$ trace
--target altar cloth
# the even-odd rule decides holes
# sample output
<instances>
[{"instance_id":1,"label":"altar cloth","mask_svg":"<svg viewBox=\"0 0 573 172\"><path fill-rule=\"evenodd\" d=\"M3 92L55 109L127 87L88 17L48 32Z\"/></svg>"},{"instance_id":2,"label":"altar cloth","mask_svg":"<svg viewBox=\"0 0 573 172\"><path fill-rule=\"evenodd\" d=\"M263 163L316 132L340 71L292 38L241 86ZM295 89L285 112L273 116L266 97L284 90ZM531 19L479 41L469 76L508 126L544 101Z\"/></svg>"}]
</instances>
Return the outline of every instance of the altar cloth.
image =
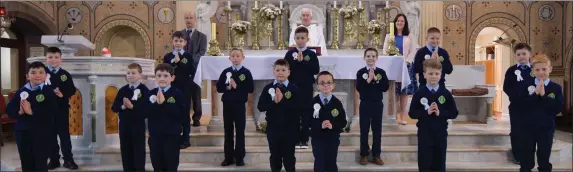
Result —
<instances>
[{"instance_id":1,"label":"altar cloth","mask_svg":"<svg viewBox=\"0 0 573 172\"><path fill-rule=\"evenodd\" d=\"M320 71L327 71L331 72L336 80L356 80L356 74L358 70L366 66L365 62L362 56L319 56ZM202 56L197 67L197 71L194 77L194 83L200 83L204 80L218 80L220 75L223 70L231 66L231 63L228 56ZM402 88L404 88L410 84L407 67L402 56L380 56L376 66L383 69L386 73L388 79L397 82L402 82ZM274 79L272 67L276 60L284 58L283 56L246 56L242 64L242 65L250 70L254 80L267 80ZM202 86L202 84L197 85Z\"/></svg>"}]
</instances>

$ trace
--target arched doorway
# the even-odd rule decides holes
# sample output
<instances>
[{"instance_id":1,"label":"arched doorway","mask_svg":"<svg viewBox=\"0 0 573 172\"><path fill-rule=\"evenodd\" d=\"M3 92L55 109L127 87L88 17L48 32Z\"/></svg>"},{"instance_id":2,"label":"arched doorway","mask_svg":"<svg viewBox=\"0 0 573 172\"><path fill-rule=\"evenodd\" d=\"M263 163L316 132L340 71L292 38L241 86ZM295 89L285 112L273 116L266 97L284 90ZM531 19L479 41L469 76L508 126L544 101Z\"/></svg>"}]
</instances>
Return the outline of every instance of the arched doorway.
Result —
<instances>
[{"instance_id":1,"label":"arched doorway","mask_svg":"<svg viewBox=\"0 0 573 172\"><path fill-rule=\"evenodd\" d=\"M151 59L151 43L147 34L141 26L136 23L132 21L126 20L115 20L105 24L97 33L94 42L96 45L96 51L94 51L96 56L101 55L101 48L107 47L111 52L113 57L137 57Z\"/></svg>"},{"instance_id":2,"label":"arched doorway","mask_svg":"<svg viewBox=\"0 0 573 172\"><path fill-rule=\"evenodd\" d=\"M469 52L468 57L468 64L484 65L486 69L486 84L496 84L496 96L494 100L494 118L499 120L502 116L506 117L509 113L508 107L509 103L509 99L502 89L505 71L515 63L512 47L517 43L524 42L527 40L523 31L518 25L509 19L501 18L492 18L483 21L476 26L470 36L470 43L468 48Z\"/></svg>"}]
</instances>

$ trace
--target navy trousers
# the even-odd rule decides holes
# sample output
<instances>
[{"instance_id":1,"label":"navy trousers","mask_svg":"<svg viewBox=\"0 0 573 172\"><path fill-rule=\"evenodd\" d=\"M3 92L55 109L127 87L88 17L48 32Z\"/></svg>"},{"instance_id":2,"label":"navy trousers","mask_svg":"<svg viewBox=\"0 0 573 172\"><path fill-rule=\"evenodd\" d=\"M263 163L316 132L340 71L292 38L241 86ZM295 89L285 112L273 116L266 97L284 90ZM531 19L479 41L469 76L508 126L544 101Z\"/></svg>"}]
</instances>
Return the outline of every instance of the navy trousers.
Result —
<instances>
[{"instance_id":1,"label":"navy trousers","mask_svg":"<svg viewBox=\"0 0 573 172\"><path fill-rule=\"evenodd\" d=\"M238 161L243 159L245 156L245 137L246 115L246 107L244 102L223 102L223 110L224 132L224 144L225 160L232 160L234 159ZM236 146L234 140L234 136L235 130L236 128Z\"/></svg>"},{"instance_id":2,"label":"navy trousers","mask_svg":"<svg viewBox=\"0 0 573 172\"><path fill-rule=\"evenodd\" d=\"M552 171L552 164L549 162L553 140L555 128L553 127L549 127L543 128L537 130L533 130L527 131L529 137L524 137L525 144L523 150L520 166L521 166L520 171L523 172L530 172L535 165L534 156L537 155L538 171L543 172L548 172Z\"/></svg>"},{"instance_id":3,"label":"navy trousers","mask_svg":"<svg viewBox=\"0 0 573 172\"><path fill-rule=\"evenodd\" d=\"M360 125L360 156L368 156L370 148L368 142L370 128L373 133L373 138L372 153L373 157L379 157L381 153L381 139L382 125L383 107L383 103L380 99L380 101L361 101L359 107L360 115L359 119Z\"/></svg>"},{"instance_id":4,"label":"navy trousers","mask_svg":"<svg viewBox=\"0 0 573 172\"><path fill-rule=\"evenodd\" d=\"M124 171L145 171L146 152L145 143L146 136L145 131L145 125L143 121L142 121L144 125L137 127L132 126L128 127L120 127L119 135L120 141L120 147L123 167Z\"/></svg>"},{"instance_id":5,"label":"navy trousers","mask_svg":"<svg viewBox=\"0 0 573 172\"><path fill-rule=\"evenodd\" d=\"M15 135L17 143L18 151L20 158L22 171L48 171L47 163L46 161L48 157L49 153L49 146L42 142L37 139L39 135L35 135L28 131L16 131Z\"/></svg>"},{"instance_id":6,"label":"navy trousers","mask_svg":"<svg viewBox=\"0 0 573 172\"><path fill-rule=\"evenodd\" d=\"M267 127L267 138L271 155L270 156L270 165L272 172L278 172L282 170L283 163L286 171L295 171L296 158L295 155L295 145L298 141L296 133L298 132L296 130L286 129L271 128Z\"/></svg>"},{"instance_id":7,"label":"navy trousers","mask_svg":"<svg viewBox=\"0 0 573 172\"><path fill-rule=\"evenodd\" d=\"M59 161L60 155L59 153L61 148L64 161L69 161L73 160L72 147L70 138L69 127L69 108L60 108L60 114L55 115L54 131L55 135L53 135L53 141L54 145L50 156L51 161ZM58 138L59 137L60 142L58 145Z\"/></svg>"},{"instance_id":8,"label":"navy trousers","mask_svg":"<svg viewBox=\"0 0 573 172\"><path fill-rule=\"evenodd\" d=\"M149 142L151 163L155 171L177 171L179 163L179 159L180 151L179 147L180 143L180 136L158 135L160 136L150 136L148 142Z\"/></svg>"},{"instance_id":9,"label":"navy trousers","mask_svg":"<svg viewBox=\"0 0 573 172\"><path fill-rule=\"evenodd\" d=\"M337 155L340 142L339 135L338 137L318 136L313 136L313 139L311 141L312 146L312 150L314 157L314 172L322 172L326 171L331 172L337 172L338 168L336 163L337 159Z\"/></svg>"},{"instance_id":10,"label":"navy trousers","mask_svg":"<svg viewBox=\"0 0 573 172\"><path fill-rule=\"evenodd\" d=\"M446 130L440 131L433 131L426 129L422 129L418 128L418 167L420 172L445 172L446 164L447 137L448 134Z\"/></svg>"}]
</instances>

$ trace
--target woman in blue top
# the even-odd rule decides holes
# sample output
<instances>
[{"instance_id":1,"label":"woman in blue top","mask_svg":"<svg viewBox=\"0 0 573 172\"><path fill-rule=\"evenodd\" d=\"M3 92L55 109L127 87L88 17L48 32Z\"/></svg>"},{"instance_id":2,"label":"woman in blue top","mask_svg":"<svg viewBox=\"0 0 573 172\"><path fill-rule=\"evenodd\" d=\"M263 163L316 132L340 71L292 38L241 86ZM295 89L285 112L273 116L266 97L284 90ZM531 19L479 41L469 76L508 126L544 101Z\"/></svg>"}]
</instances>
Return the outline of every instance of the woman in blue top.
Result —
<instances>
[{"instance_id":1,"label":"woman in blue top","mask_svg":"<svg viewBox=\"0 0 573 172\"><path fill-rule=\"evenodd\" d=\"M417 83L413 69L413 62L416 52L419 47L415 40L412 40L409 36L410 32L409 31L408 22L406 16L403 14L398 14L395 18L393 22L395 23L394 28L394 35L396 42L396 46L405 59L405 63L407 64L409 78L410 76L411 83L403 89L400 82L396 82L395 89L396 87L396 94L398 95L400 103L400 117L402 126L407 124L405 118L408 114L407 104L409 95L413 95L417 89ZM390 36L387 33L385 40L382 53L386 55L386 51L389 45L388 42Z\"/></svg>"}]
</instances>

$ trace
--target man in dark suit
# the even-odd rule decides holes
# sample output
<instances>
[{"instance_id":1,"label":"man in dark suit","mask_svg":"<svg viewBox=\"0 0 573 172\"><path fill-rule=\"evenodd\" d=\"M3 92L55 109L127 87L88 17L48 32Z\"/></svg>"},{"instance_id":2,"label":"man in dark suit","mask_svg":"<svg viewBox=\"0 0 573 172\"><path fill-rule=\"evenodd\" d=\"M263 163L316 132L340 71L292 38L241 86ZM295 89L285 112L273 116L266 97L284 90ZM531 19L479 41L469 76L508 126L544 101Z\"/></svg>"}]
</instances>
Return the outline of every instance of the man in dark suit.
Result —
<instances>
[{"instance_id":1,"label":"man in dark suit","mask_svg":"<svg viewBox=\"0 0 573 172\"><path fill-rule=\"evenodd\" d=\"M194 66L198 67L198 64L201 57L205 55L207 47L207 39L205 34L195 29L197 21L194 12L187 12L184 16L186 28L181 31L186 32L186 39L187 43L184 49L186 53L187 52L191 54L194 64ZM191 86L194 93L192 96L192 104L194 113L192 117L193 122L193 126L196 127L200 126L200 121L202 113L201 102L201 89L198 84L202 83L196 83ZM184 130L190 128L185 126L184 126ZM196 70L191 74L195 75ZM192 75L191 78L195 78Z\"/></svg>"}]
</instances>

